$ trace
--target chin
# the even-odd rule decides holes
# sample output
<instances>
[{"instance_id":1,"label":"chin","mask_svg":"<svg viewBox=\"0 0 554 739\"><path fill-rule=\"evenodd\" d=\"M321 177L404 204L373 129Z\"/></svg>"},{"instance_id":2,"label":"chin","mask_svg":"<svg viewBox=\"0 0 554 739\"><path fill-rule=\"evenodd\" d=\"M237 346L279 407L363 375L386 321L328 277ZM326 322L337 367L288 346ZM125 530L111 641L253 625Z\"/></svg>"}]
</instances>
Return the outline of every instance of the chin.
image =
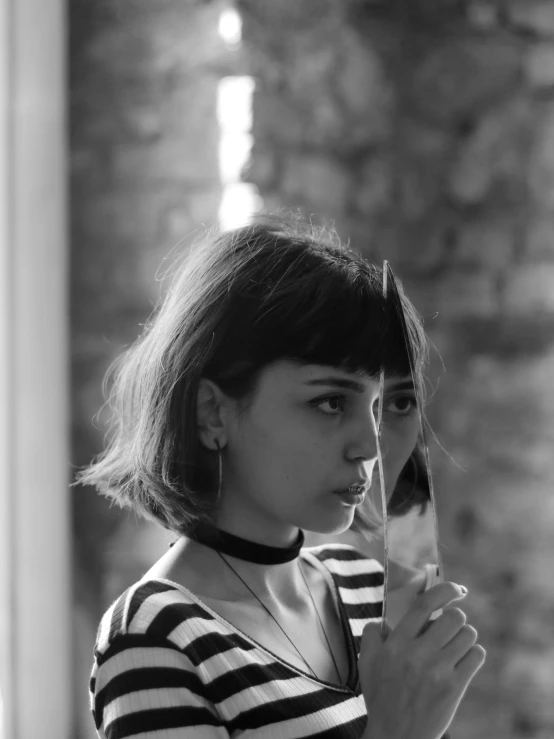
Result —
<instances>
[{"instance_id":1,"label":"chin","mask_svg":"<svg viewBox=\"0 0 554 739\"><path fill-rule=\"evenodd\" d=\"M355 510L353 508L348 514L343 516L340 520L336 518L327 520L320 519L319 521L312 520L308 525L298 525L302 530L316 534L337 536L346 532L349 530L353 522Z\"/></svg>"}]
</instances>

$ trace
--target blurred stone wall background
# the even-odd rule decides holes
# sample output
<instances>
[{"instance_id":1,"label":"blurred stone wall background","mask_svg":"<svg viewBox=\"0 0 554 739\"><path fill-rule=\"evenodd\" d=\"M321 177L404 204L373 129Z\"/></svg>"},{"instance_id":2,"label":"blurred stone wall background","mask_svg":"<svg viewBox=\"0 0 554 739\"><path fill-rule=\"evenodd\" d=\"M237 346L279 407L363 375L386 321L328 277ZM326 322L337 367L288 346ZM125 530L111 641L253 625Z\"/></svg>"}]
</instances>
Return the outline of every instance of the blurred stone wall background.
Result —
<instances>
[{"instance_id":1,"label":"blurred stone wall background","mask_svg":"<svg viewBox=\"0 0 554 739\"><path fill-rule=\"evenodd\" d=\"M334 218L339 232L372 258L390 260L422 314L436 348L431 378L437 392L427 415L448 455L435 446L433 458L446 574L470 587L467 611L488 651L488 662L469 691L452 728L453 737L544 737L554 735L554 587L550 573L554 560L554 403L551 388L554 372L554 2L476 3L418 0L407 2L365 2L240 0L245 42L258 83L254 99L254 153L249 173L268 205L293 205Z\"/></svg>"},{"instance_id":2,"label":"blurred stone wall background","mask_svg":"<svg viewBox=\"0 0 554 739\"><path fill-rule=\"evenodd\" d=\"M70 18L71 226L71 300L73 465L85 465L102 447L104 428L102 378L111 361L135 339L162 292L157 278L164 268L162 261L179 242L195 236L203 224L216 224L221 193L218 159L219 129L216 113L218 79L232 71L236 55L230 55L217 32L222 3L198 3L193 0L113 0L73 0L69 5ZM158 527L141 523L85 488L73 490L76 690L75 737L88 739L96 736L88 708L88 681L96 626L105 608L157 558L168 537Z\"/></svg>"},{"instance_id":3,"label":"blurred stone wall background","mask_svg":"<svg viewBox=\"0 0 554 739\"><path fill-rule=\"evenodd\" d=\"M244 178L258 186L267 208L290 206L334 220L339 233L372 258L389 260L422 314L436 349L429 379L436 392L427 414L439 440L432 450L446 576L470 587L467 610L488 652L488 661L464 699L452 728L453 739L551 738L554 732L554 587L550 573L554 562L554 230L554 0L479 2L443 0L239 0L244 25L242 50L228 50L216 32L222 2L74 0L71 7L73 454L74 465L84 464L102 447L102 414L93 428L91 420L101 407L101 378L110 361L136 336L160 293L155 270L175 244L216 221L220 193L217 154L216 86L226 74L252 74L256 80L253 113L254 150ZM96 623L109 602L146 569L171 537L112 508L89 490L74 489L75 564L76 737L92 737L85 690Z\"/></svg>"}]
</instances>

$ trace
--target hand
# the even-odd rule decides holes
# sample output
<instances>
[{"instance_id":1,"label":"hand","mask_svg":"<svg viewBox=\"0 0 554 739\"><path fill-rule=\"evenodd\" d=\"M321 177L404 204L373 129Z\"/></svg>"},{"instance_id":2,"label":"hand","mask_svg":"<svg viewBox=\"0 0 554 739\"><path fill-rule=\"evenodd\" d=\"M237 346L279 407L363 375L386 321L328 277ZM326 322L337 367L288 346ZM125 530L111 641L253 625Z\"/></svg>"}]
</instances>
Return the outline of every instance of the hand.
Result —
<instances>
[{"instance_id":1,"label":"hand","mask_svg":"<svg viewBox=\"0 0 554 739\"><path fill-rule=\"evenodd\" d=\"M466 595L455 583L447 582L436 585L418 596L394 630L381 640L381 622L368 623L363 631L359 661L360 682L368 714L367 736L394 739L439 739L448 727L470 682L485 661L486 651L476 643L478 632L467 624L464 612L456 607L449 607L435 620L429 623L431 613Z\"/></svg>"}]
</instances>

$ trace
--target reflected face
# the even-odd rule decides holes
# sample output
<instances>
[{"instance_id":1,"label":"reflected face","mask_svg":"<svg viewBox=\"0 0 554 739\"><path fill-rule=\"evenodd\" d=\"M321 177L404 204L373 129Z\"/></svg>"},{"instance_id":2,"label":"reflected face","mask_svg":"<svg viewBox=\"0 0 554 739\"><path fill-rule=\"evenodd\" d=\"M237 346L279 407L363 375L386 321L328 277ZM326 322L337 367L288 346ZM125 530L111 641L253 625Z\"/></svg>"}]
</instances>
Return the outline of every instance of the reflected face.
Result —
<instances>
[{"instance_id":1,"label":"reflected face","mask_svg":"<svg viewBox=\"0 0 554 739\"><path fill-rule=\"evenodd\" d=\"M268 542L278 545L293 527L320 533L337 534L349 528L360 500L338 493L357 483L368 485L378 473L377 426L379 383L377 379L321 365L302 365L287 361L279 361L262 370L258 386L247 410L240 413L235 402L230 400L226 410L227 444L223 453L222 508L216 523L221 526L232 521L235 529L244 530L250 525L268 533ZM385 381L381 443L386 485L392 491L397 477L415 446L419 425L415 392L410 378L394 377Z\"/></svg>"}]
</instances>

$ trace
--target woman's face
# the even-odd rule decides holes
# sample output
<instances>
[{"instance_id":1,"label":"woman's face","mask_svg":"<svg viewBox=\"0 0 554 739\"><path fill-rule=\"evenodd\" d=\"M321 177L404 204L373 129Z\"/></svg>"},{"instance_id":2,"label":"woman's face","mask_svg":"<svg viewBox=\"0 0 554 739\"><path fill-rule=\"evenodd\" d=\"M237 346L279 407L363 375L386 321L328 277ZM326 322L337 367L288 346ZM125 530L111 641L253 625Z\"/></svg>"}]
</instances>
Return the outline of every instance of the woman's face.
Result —
<instances>
[{"instance_id":1,"label":"woman's face","mask_svg":"<svg viewBox=\"0 0 554 739\"><path fill-rule=\"evenodd\" d=\"M232 521L243 530L246 524L268 532L269 541L278 545L294 526L317 533L337 534L349 528L357 505L336 492L357 483L378 480L377 421L379 383L376 379L321 365L302 365L287 361L279 361L263 369L255 394L246 410L240 413L232 400L227 409L227 443L223 453L222 509L216 520L219 525ZM386 489L389 498L401 470L415 446L419 427L414 388L410 377L390 377L385 382L381 442Z\"/></svg>"}]
</instances>

